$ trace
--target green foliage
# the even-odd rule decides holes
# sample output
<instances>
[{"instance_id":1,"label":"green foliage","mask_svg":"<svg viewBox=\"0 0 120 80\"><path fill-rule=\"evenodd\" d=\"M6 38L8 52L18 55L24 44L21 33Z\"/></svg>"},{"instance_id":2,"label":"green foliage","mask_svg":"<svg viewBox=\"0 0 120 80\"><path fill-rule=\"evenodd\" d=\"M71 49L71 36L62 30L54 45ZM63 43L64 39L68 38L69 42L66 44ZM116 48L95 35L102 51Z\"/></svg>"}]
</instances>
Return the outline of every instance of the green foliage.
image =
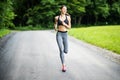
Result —
<instances>
[{"instance_id":1,"label":"green foliage","mask_svg":"<svg viewBox=\"0 0 120 80\"><path fill-rule=\"evenodd\" d=\"M60 11L59 10L61 5L66 5L68 8L68 12L71 16L72 21L72 25L85 24L83 25L89 24L91 25L96 24L94 25L99 25L99 23L106 24L106 23L111 24L120 24L119 19L120 21L120 0L1 0L0 3L0 28L4 28L4 27L12 29L15 29L15 26L26 26L33 25L31 26L41 25L45 26L47 28L51 27L51 23L53 25L54 18L56 15L60 15Z\"/></svg>"},{"instance_id":2,"label":"green foliage","mask_svg":"<svg viewBox=\"0 0 120 80\"><path fill-rule=\"evenodd\" d=\"M118 12L120 15L120 3L116 2L114 4L113 2L112 9L112 10Z\"/></svg>"},{"instance_id":3,"label":"green foliage","mask_svg":"<svg viewBox=\"0 0 120 80\"><path fill-rule=\"evenodd\" d=\"M120 18L120 0L112 0L114 1L109 1L109 10L110 8L109 12L110 14L108 18L108 22L114 24L120 24L120 20L119 22Z\"/></svg>"},{"instance_id":4,"label":"green foliage","mask_svg":"<svg viewBox=\"0 0 120 80\"><path fill-rule=\"evenodd\" d=\"M109 8L108 4L102 4L102 5L98 7L99 14L103 15L102 16L102 17L107 18L109 15Z\"/></svg>"},{"instance_id":5,"label":"green foliage","mask_svg":"<svg viewBox=\"0 0 120 80\"><path fill-rule=\"evenodd\" d=\"M14 28L14 25L12 21L14 19L15 15L13 11L12 2L11 0L4 0L6 1L2 1L0 4L0 10L1 8L0 13L0 19L1 17L0 24L0 28L6 28L4 27L10 28Z\"/></svg>"},{"instance_id":6,"label":"green foliage","mask_svg":"<svg viewBox=\"0 0 120 80\"><path fill-rule=\"evenodd\" d=\"M101 16L102 17L106 19L109 15L109 5L105 2L108 0L91 0L93 1L89 2L87 8L86 7L87 13L91 14L89 15L94 15L95 20L95 24L99 23L98 22L98 18L100 14ZM90 10L90 11L89 12L89 10Z\"/></svg>"}]
</instances>

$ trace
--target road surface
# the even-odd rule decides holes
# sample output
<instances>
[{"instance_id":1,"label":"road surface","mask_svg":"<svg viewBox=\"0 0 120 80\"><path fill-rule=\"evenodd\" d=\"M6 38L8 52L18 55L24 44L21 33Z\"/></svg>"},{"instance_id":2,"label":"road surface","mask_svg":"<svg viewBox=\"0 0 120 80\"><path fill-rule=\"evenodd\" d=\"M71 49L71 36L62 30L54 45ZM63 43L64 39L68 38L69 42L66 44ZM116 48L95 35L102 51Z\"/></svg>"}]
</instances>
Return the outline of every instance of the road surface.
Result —
<instances>
[{"instance_id":1,"label":"road surface","mask_svg":"<svg viewBox=\"0 0 120 80\"><path fill-rule=\"evenodd\" d=\"M65 73L61 71L61 62L59 57L59 53L58 46L57 46L55 33L56 32L47 30L49 31L44 30L46 31L29 31L17 32L9 38L9 40L5 42L4 46L0 48L0 80L120 80L120 64L114 62L106 58L100 54L100 51L96 51L79 43L79 41L73 38L69 37L69 53L65 55L65 57L67 68L67 72L65 72Z\"/></svg>"}]
</instances>

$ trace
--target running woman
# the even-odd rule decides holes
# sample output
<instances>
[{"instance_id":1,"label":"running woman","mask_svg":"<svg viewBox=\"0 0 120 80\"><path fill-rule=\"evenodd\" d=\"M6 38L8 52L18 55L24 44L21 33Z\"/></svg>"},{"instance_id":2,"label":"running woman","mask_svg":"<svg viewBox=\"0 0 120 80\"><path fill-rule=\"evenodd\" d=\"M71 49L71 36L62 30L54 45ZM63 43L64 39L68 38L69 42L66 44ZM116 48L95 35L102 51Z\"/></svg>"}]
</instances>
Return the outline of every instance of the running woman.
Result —
<instances>
[{"instance_id":1,"label":"running woman","mask_svg":"<svg viewBox=\"0 0 120 80\"><path fill-rule=\"evenodd\" d=\"M60 57L62 65L62 71L65 72L66 71L65 58L64 54L66 53L67 55L68 51L68 36L67 32L69 28L70 30L71 26L71 18L69 14L67 12L67 7L64 5L63 4L60 8L60 10L61 14L55 17L55 22L54 27L56 32L57 30L56 39L59 49L60 53Z\"/></svg>"}]
</instances>

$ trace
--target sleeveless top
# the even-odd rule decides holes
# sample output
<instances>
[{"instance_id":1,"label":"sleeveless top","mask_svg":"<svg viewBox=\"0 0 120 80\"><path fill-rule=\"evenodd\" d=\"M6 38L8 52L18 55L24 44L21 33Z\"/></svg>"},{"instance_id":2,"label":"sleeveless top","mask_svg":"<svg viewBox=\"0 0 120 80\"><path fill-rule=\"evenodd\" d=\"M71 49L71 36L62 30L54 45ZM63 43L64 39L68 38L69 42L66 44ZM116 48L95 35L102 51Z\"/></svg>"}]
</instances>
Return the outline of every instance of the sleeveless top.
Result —
<instances>
[{"instance_id":1,"label":"sleeveless top","mask_svg":"<svg viewBox=\"0 0 120 80\"><path fill-rule=\"evenodd\" d=\"M61 20L60 19L60 15L58 18L58 26L61 25L63 25ZM63 21L67 24L68 24L68 20L66 15L66 19Z\"/></svg>"}]
</instances>

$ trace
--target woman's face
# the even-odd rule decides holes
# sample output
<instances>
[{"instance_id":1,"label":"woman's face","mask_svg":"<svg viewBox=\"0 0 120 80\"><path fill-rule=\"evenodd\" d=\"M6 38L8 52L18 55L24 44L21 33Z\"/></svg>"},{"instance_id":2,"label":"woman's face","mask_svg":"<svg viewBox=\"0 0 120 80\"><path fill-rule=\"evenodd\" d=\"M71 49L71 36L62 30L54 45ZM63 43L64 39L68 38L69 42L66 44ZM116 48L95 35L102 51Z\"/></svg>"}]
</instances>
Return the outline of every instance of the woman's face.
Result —
<instances>
[{"instance_id":1,"label":"woman's face","mask_svg":"<svg viewBox=\"0 0 120 80\"><path fill-rule=\"evenodd\" d=\"M61 12L62 14L66 14L67 10L68 9L64 6L61 10Z\"/></svg>"}]
</instances>

